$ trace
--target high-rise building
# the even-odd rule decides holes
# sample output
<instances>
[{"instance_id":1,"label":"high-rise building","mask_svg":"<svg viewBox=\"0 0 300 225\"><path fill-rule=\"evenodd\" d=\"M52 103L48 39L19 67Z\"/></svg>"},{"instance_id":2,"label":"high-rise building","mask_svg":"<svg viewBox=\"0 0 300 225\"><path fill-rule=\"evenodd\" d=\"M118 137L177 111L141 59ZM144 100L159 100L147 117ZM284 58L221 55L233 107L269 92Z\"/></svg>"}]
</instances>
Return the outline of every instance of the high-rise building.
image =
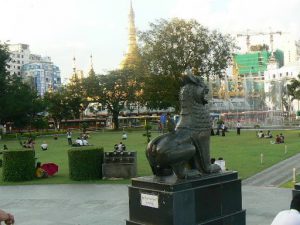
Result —
<instances>
[{"instance_id":1,"label":"high-rise building","mask_svg":"<svg viewBox=\"0 0 300 225\"><path fill-rule=\"evenodd\" d=\"M9 62L7 66L7 68L11 75L13 74L20 75L21 75L21 69L23 65L29 63L30 61L30 52L29 45L25 44L11 44L7 47L9 47L10 55L11 60Z\"/></svg>"},{"instance_id":2,"label":"high-rise building","mask_svg":"<svg viewBox=\"0 0 300 225\"><path fill-rule=\"evenodd\" d=\"M25 82L29 82L32 87L35 88L39 95L43 96L45 92L58 90L61 86L61 82L60 71L59 67L53 64L49 56L43 57L37 54L31 54L30 49L28 44L20 44L9 44L10 58L11 58L7 66L7 68L10 74L15 74L21 76Z\"/></svg>"},{"instance_id":3,"label":"high-rise building","mask_svg":"<svg viewBox=\"0 0 300 225\"><path fill-rule=\"evenodd\" d=\"M54 65L50 58L48 57L40 57L39 59L33 62L23 65L22 68L21 73L24 78L25 81L28 82L35 88L39 95L44 96L45 92L52 91L56 91L61 87L61 83L60 70L58 66Z\"/></svg>"}]
</instances>

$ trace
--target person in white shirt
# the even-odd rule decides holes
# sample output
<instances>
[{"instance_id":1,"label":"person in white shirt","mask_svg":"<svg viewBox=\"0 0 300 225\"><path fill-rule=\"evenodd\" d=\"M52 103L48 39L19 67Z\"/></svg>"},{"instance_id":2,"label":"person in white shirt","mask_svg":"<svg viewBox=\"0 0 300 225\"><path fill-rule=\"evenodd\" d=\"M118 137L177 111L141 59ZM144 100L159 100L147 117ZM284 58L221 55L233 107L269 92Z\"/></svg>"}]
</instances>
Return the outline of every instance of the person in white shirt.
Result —
<instances>
[{"instance_id":1,"label":"person in white shirt","mask_svg":"<svg viewBox=\"0 0 300 225\"><path fill-rule=\"evenodd\" d=\"M78 146L82 146L83 144L82 139L81 141L80 137L78 137L75 142Z\"/></svg>"},{"instance_id":2,"label":"person in white shirt","mask_svg":"<svg viewBox=\"0 0 300 225\"><path fill-rule=\"evenodd\" d=\"M237 135L240 135L241 128L241 124L240 121L238 121L236 127L237 131Z\"/></svg>"},{"instance_id":3,"label":"person in white shirt","mask_svg":"<svg viewBox=\"0 0 300 225\"><path fill-rule=\"evenodd\" d=\"M290 209L288 210L284 210L278 213L271 224L272 225L300 225L300 196L299 194L294 196L291 202Z\"/></svg>"},{"instance_id":4,"label":"person in white shirt","mask_svg":"<svg viewBox=\"0 0 300 225\"><path fill-rule=\"evenodd\" d=\"M127 137L127 133L124 132L122 136L122 140L127 140L128 136Z\"/></svg>"},{"instance_id":5,"label":"person in white shirt","mask_svg":"<svg viewBox=\"0 0 300 225\"><path fill-rule=\"evenodd\" d=\"M85 146L89 145L88 141L87 141L85 137L82 141L82 144Z\"/></svg>"},{"instance_id":6,"label":"person in white shirt","mask_svg":"<svg viewBox=\"0 0 300 225\"><path fill-rule=\"evenodd\" d=\"M43 151L47 150L48 146L48 144L44 142L45 143L41 144L41 148Z\"/></svg>"},{"instance_id":7,"label":"person in white shirt","mask_svg":"<svg viewBox=\"0 0 300 225\"><path fill-rule=\"evenodd\" d=\"M121 141L120 144L118 146L118 151L121 151L119 152L125 151L125 146Z\"/></svg>"}]
</instances>

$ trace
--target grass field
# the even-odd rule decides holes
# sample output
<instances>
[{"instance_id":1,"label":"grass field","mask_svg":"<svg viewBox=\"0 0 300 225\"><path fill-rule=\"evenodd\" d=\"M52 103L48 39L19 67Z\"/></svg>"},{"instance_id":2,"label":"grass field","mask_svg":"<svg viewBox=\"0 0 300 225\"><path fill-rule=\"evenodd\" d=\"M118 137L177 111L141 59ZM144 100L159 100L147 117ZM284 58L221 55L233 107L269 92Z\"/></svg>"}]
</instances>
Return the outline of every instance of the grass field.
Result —
<instances>
[{"instance_id":1,"label":"grass field","mask_svg":"<svg viewBox=\"0 0 300 225\"><path fill-rule=\"evenodd\" d=\"M218 158L223 157L226 162L226 167L230 170L234 170L239 172L239 176L244 179L280 161L300 152L299 144L300 140L300 130L295 130L273 131L273 136L282 132L285 136L286 144L270 144L271 139L257 139L255 130L242 130L241 136L237 136L235 131L228 132L225 137L219 136L211 136L211 157ZM0 168L0 185L23 184L50 184L83 183L129 183L129 180L119 180L115 181L109 180L102 180L78 182L70 180L68 176L68 158L67 153L68 147L66 136L64 135L55 140L51 137L40 137L36 139L36 155L39 161L43 163L48 162L53 162L59 165L59 171L55 176L45 179L41 179L25 182L17 182L11 183L2 181ZM145 156L146 139L141 131L128 132L128 139L123 142L127 145L127 150L138 151L138 176L151 175L150 167ZM122 132L101 131L92 133L88 143L104 147L104 151L112 151L114 144L121 142ZM6 144L9 149L16 149L21 148L17 140L0 140L0 147ZM47 151L41 151L39 146L44 141L48 142L49 147ZM152 132L152 138L159 134L156 132ZM75 140L78 134L74 133L73 138ZM261 163L261 154L263 154L263 163Z\"/></svg>"}]
</instances>

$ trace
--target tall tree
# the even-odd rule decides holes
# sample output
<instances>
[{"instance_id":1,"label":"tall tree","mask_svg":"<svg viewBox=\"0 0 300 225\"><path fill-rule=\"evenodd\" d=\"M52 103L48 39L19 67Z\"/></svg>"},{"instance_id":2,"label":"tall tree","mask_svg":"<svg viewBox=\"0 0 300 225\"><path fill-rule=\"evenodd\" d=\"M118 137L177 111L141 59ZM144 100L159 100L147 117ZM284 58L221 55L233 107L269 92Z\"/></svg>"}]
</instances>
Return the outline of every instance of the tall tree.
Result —
<instances>
[{"instance_id":1,"label":"tall tree","mask_svg":"<svg viewBox=\"0 0 300 225\"><path fill-rule=\"evenodd\" d=\"M72 117L71 110L68 99L68 94L67 89L63 88L58 92L49 92L45 93L44 98L45 101L47 106L47 111L49 115L49 119L50 117L54 122L55 129L59 129L60 128L60 124L63 119L67 119L71 117Z\"/></svg>"},{"instance_id":2,"label":"tall tree","mask_svg":"<svg viewBox=\"0 0 300 225\"><path fill-rule=\"evenodd\" d=\"M74 119L82 117L83 110L86 108L88 104L85 97L85 92L83 86L83 80L77 77L79 76L76 75L72 77L71 82L67 85L65 90L68 102L69 109L71 114Z\"/></svg>"},{"instance_id":3,"label":"tall tree","mask_svg":"<svg viewBox=\"0 0 300 225\"><path fill-rule=\"evenodd\" d=\"M10 78L10 82L8 85L9 88L7 92L5 108L4 108L7 114L4 120L14 122L15 127L23 128L30 124L38 114L44 111L44 106L42 101L35 90L29 88L27 84L23 82L22 78L16 75L12 75Z\"/></svg>"},{"instance_id":4,"label":"tall tree","mask_svg":"<svg viewBox=\"0 0 300 225\"><path fill-rule=\"evenodd\" d=\"M7 64L9 60L9 53L6 44L0 44L0 108L0 123L10 122L14 122L14 126L17 127L22 128L29 124L33 121L37 114L43 111L44 109L42 101L35 91L28 86L28 84L24 83L21 77L14 74L10 75L7 70Z\"/></svg>"},{"instance_id":5,"label":"tall tree","mask_svg":"<svg viewBox=\"0 0 300 225\"><path fill-rule=\"evenodd\" d=\"M108 111L112 114L112 118L114 125L114 129L119 129L119 124L118 117L121 111L128 105L136 100L136 93L138 89L138 85L135 80L134 72L130 69L123 69L121 70L117 70L111 71L106 75L99 75L91 77L86 78L84 82L86 92L92 102L96 102L108 109Z\"/></svg>"},{"instance_id":6,"label":"tall tree","mask_svg":"<svg viewBox=\"0 0 300 225\"><path fill-rule=\"evenodd\" d=\"M207 81L210 76L222 76L231 59L231 53L236 47L232 38L228 35L224 35L216 31L210 31L194 20L184 20L176 18L169 21L161 19L156 23L151 23L149 31L141 32L139 35L141 54L144 63L147 67L150 76L146 79L144 91L145 100L149 107L158 108L165 108L169 106L174 106L178 108L178 102L180 82L180 77L190 68L194 75L206 77ZM155 75L160 77L153 77Z\"/></svg>"},{"instance_id":7,"label":"tall tree","mask_svg":"<svg viewBox=\"0 0 300 225\"><path fill-rule=\"evenodd\" d=\"M287 84L287 91L289 96L291 96L291 103L294 100L298 100L298 109L296 110L300 110L299 106L300 94L300 74L298 74L298 79L294 78L291 80L289 84Z\"/></svg>"},{"instance_id":8,"label":"tall tree","mask_svg":"<svg viewBox=\"0 0 300 225\"><path fill-rule=\"evenodd\" d=\"M6 99L7 97L7 91L9 90L8 86L9 82L9 74L6 68L8 60L9 60L9 54L8 50L7 45L3 44L0 43L0 88L0 123L1 125L4 121L7 114L7 111L5 110L7 101Z\"/></svg>"}]
</instances>

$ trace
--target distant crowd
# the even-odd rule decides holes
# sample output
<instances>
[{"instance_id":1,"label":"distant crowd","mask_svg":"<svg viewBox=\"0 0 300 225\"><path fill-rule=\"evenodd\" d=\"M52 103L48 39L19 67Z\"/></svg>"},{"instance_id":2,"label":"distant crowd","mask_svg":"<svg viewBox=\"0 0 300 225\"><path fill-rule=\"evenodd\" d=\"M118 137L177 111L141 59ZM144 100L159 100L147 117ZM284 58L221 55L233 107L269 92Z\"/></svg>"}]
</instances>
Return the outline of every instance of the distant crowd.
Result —
<instances>
[{"instance_id":1,"label":"distant crowd","mask_svg":"<svg viewBox=\"0 0 300 225\"><path fill-rule=\"evenodd\" d=\"M275 137L275 141L271 141L271 144L278 144L285 143L285 138L283 134L281 132L279 135L278 133ZM260 138L273 138L273 136L270 130L267 131L267 133L265 133L261 130L257 132L257 137Z\"/></svg>"}]
</instances>

